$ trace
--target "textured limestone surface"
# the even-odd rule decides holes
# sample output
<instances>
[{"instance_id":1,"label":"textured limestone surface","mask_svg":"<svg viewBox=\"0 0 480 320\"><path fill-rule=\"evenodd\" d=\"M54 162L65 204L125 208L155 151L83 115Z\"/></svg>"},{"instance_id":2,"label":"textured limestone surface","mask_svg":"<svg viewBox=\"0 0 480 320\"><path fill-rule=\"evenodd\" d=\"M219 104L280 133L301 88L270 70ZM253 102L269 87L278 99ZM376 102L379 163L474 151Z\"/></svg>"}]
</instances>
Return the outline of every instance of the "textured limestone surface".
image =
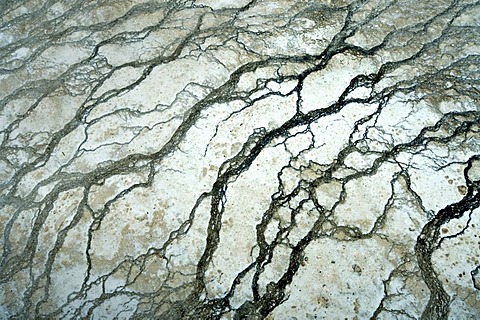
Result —
<instances>
[{"instance_id":1,"label":"textured limestone surface","mask_svg":"<svg viewBox=\"0 0 480 320\"><path fill-rule=\"evenodd\" d=\"M480 2L472 0L202 0L112 1L60 0L2 0L0 10L0 319L437 319L480 319Z\"/></svg>"}]
</instances>

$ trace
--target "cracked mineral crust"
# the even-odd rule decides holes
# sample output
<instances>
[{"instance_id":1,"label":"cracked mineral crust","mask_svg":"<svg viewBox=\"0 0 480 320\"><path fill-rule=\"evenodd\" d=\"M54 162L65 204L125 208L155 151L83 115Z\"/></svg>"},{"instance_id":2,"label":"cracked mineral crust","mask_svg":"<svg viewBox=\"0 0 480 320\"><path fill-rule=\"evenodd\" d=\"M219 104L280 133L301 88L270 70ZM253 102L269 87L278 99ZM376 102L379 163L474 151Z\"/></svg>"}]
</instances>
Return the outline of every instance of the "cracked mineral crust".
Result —
<instances>
[{"instance_id":1,"label":"cracked mineral crust","mask_svg":"<svg viewBox=\"0 0 480 320\"><path fill-rule=\"evenodd\" d=\"M3 0L0 9L0 319L480 319L480 2L472 0L301 0L171 0L67 1Z\"/></svg>"}]
</instances>

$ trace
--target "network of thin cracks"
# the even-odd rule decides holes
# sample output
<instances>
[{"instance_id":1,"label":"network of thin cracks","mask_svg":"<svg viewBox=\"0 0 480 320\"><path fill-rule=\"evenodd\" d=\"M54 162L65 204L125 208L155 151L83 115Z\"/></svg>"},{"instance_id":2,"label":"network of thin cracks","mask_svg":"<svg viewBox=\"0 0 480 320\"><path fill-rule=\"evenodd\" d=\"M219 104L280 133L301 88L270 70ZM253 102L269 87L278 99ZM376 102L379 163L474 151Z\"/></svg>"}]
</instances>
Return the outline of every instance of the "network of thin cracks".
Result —
<instances>
[{"instance_id":1,"label":"network of thin cracks","mask_svg":"<svg viewBox=\"0 0 480 320\"><path fill-rule=\"evenodd\" d=\"M375 46L368 48L349 42L361 29L382 18L382 14L399 5L396 0L364 14L369 2L364 0L333 8L307 5L294 16L277 17L279 30L288 30L297 16L323 10L343 16L342 26L318 54L268 55L258 52L242 39L247 35L260 38L274 31L257 31L249 25L241 26L242 13L254 12L258 3L254 0L239 8L213 10L194 1L171 1L160 4L147 2L133 7L120 17L111 21L57 30L55 26L73 17L81 10L95 10L96 3L79 1L60 16L43 23L44 33L31 34L2 47L0 52L3 62L20 47L32 48L30 56L22 60L4 63L0 71L4 76L26 70L47 48L75 33L86 32L85 42L94 34L101 34L138 16L163 12L158 22L139 31L120 32L95 42L88 58L67 68L56 78L27 82L0 100L2 112L14 100L24 97L35 101L1 131L2 137L0 159L15 169L12 177L2 183L0 208L12 212L3 228L3 249L0 265L0 283L6 283L19 272L27 270L30 276L29 285L22 298L23 306L11 319L38 318L91 318L97 307L119 295L139 302L131 318L190 319L216 319L233 310L235 319L263 319L288 298L288 288L305 260L305 250L312 243L321 238L341 238L348 242L379 237L389 241L382 232L390 211L395 205L395 185L404 185L416 208L428 218L411 250L406 250L404 259L384 281L384 296L371 317L377 319L383 312L415 319L410 310L394 310L387 307L388 301L399 295L388 291L388 283L395 278L418 277L429 288L429 299L422 313L422 319L447 319L451 299L439 279L431 256L443 243L461 235L469 228L469 222L459 233L446 237L441 237L440 228L451 220L473 215L480 204L480 182L470 180L469 171L480 156L474 141L479 141L480 115L478 111L444 111L434 124L425 126L407 141L386 141L381 151L369 147L374 141L370 134L384 111L397 96L410 96L410 103L417 104L434 99L441 101L452 97L479 106L479 54L458 52L438 53L442 46L451 42L461 45L478 40L478 27L457 27L454 22L463 14L478 7L479 3L451 2L426 20L393 29ZM296 98L296 113L276 128L259 128L250 134L238 153L223 163L213 184L197 199L186 220L170 234L162 246L151 247L143 254L126 258L108 273L98 277L92 276L92 241L106 216L114 214L111 209L119 200L136 190L150 188L159 174L159 167L166 158L179 150L179 145L207 110L216 104L243 101L243 106L219 123L210 142L218 135L220 125L252 108L259 102L273 96ZM248 170L265 149L283 146L291 159L278 173L276 190L256 227L256 251L253 261L238 273L224 297L211 298L206 297L206 272L221 241L222 217L226 210L227 190L234 187L238 177ZM90 119L91 112L100 105L136 88L146 80L155 68L181 58L206 56L225 66L215 53L227 47L244 52L253 59L235 68L227 81L217 87L191 83L186 86L171 105L157 105L147 111L120 108L99 118ZM179 122L170 139L159 149L149 153L133 153L120 159L109 161L88 172L72 173L65 170L78 158L94 149L85 148L91 128L104 117L115 115L132 118L155 112L166 112L186 94L197 101L184 114L173 116L153 126L137 127L131 140L100 145L97 149L113 145L126 146L143 132L174 121ZM336 56L347 55L356 59L371 58L390 51L395 52L403 46L398 59L385 62L373 73L355 75L336 101L325 108L303 111L303 89L307 78L328 68ZM340 225L335 222L336 208L346 200L348 182L375 175L387 163L398 167L390 182L390 195L370 231L364 232L355 225ZM87 270L81 288L69 295L65 305L45 313L43 308L50 298L51 273L54 262L70 231L75 228L87 211L92 218L88 231L85 252ZM400 156L418 154L429 157L439 170L455 164L463 166L466 191L462 199L436 212L429 212L412 185L410 171L416 167ZM32 139L28 135L11 137L13 133L45 100L63 87L70 95L82 97L82 102L72 119L57 131L42 133L48 137L43 145L19 147L13 143L15 139ZM303 155L318 147L312 124L352 106L375 106L374 112L354 122L348 141L329 163L303 162ZM173 288L169 283L177 271L172 271L167 250L174 242L187 234L198 214L197 210L204 202L209 202L210 213L203 251L189 282ZM59 231L40 274L33 262L39 246L39 233L61 193L81 187L83 195L68 224ZM154 57L112 65L100 55L102 48L111 44L143 41L156 31L175 27L183 35L169 43ZM26 196L19 196L18 191L23 178L49 161L56 147L72 132L83 125L86 136L73 156L46 179L39 181ZM146 180L121 191L99 209L92 208L88 200L93 188L104 184L107 178L132 172L145 172ZM129 289L145 271L147 263L153 258L163 260L168 271L156 291L140 292ZM286 270L280 278L261 289L259 283L277 248L285 245L291 251ZM20 253L11 249L12 228L24 211L36 212L24 248ZM121 87L102 92L102 87L117 72L132 67L141 71L138 78ZM316 187L333 182L341 183L340 195L332 207L328 209L315 194ZM39 9L2 23L0 29L7 29L41 18L55 2L49 1ZM296 226L298 215L306 210L317 218L299 241L293 243L288 236ZM263 68L276 70L271 78L258 79L255 86L247 91L239 89L240 78ZM241 283L252 273L251 290L253 298L234 309L231 301ZM366 169L358 170L345 165L346 157L356 152L376 158ZM289 169L301 173L308 169L317 173L314 179L299 179L292 190L285 186L285 174ZM290 211L289 221L279 225L273 240L267 240L266 231L280 209ZM467 149L465 158L456 160L427 153L433 147L453 154L457 145ZM292 80L296 84L288 93L270 92L257 96L272 81L281 84ZM311 141L308 147L298 152L289 151L287 142L299 135L308 135ZM125 275L125 284L110 292L105 289L106 280L121 271ZM412 66L417 68L418 73L384 85L395 73ZM214 26L204 26L205 17L213 12L222 22ZM17 8L11 0L1 5L4 17ZM352 99L352 93L359 88L369 89L369 96ZM36 200L40 188L56 183L41 201ZM208 94L199 98L189 91L192 86L201 87ZM104 290L95 300L88 298L89 291L98 286ZM479 266L471 272L473 285L478 289ZM297 72L282 72L284 67L295 65ZM431 55L442 55L438 63L429 61ZM204 47L204 42L215 37L218 42ZM20 152L27 155L27 161L18 161ZM66 316L64 309L76 303ZM265 12L262 18L276 19ZM339 179L339 171L349 171ZM114 318L121 318L124 311L120 311ZM185 292L181 299L177 298L179 292Z\"/></svg>"}]
</instances>

